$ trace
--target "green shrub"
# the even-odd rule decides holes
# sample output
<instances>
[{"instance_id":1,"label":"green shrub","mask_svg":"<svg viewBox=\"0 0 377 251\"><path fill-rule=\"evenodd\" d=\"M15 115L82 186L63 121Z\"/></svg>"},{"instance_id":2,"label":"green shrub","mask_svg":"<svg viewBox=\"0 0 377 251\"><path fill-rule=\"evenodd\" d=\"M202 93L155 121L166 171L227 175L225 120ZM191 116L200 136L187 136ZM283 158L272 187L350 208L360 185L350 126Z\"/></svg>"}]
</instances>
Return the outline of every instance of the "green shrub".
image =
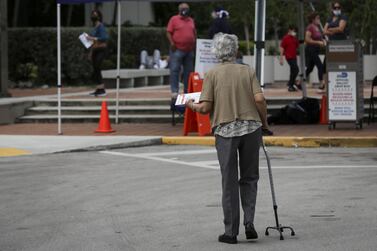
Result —
<instances>
[{"instance_id":1,"label":"green shrub","mask_svg":"<svg viewBox=\"0 0 377 251\"><path fill-rule=\"evenodd\" d=\"M246 40L240 40L239 43L239 50L243 55L247 55L247 45ZM254 44L251 40L249 43L249 49L252 56L254 51Z\"/></svg>"},{"instance_id":2,"label":"green shrub","mask_svg":"<svg viewBox=\"0 0 377 251\"><path fill-rule=\"evenodd\" d=\"M57 74L57 39L56 28L15 28L9 30L9 74L12 81L17 82L24 77L20 73L20 66L29 63L37 66L38 73L34 82L39 85L47 84L52 85L56 84ZM90 28L84 28L62 28L61 39L62 37L62 80L63 84L73 85L92 84L91 78L92 70L91 63L88 59L88 50L84 48L77 37L83 32L90 32ZM122 33L121 56L121 68L136 68L139 64L139 52L144 49L151 53L156 49L160 49L162 55L168 54L168 43L165 34L165 28L134 27L126 28L122 27ZM113 69L116 67L117 45L117 28L108 28L110 38L108 44L108 55L103 64L103 69Z\"/></svg>"}]
</instances>

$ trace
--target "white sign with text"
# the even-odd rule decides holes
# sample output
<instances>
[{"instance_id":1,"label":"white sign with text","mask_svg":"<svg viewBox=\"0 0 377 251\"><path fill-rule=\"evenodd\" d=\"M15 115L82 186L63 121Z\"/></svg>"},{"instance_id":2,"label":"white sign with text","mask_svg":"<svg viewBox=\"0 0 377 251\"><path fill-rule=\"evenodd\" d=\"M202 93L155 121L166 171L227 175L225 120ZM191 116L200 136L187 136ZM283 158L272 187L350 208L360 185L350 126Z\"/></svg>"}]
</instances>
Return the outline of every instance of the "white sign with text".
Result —
<instances>
[{"instance_id":1,"label":"white sign with text","mask_svg":"<svg viewBox=\"0 0 377 251\"><path fill-rule=\"evenodd\" d=\"M200 73L199 74L202 79L204 78L204 74L220 62L212 51L212 46L213 40L207 39L197 39L196 50L195 71L195 72Z\"/></svg>"},{"instance_id":2,"label":"white sign with text","mask_svg":"<svg viewBox=\"0 0 377 251\"><path fill-rule=\"evenodd\" d=\"M356 72L329 72L329 88L328 92L329 98L328 97L329 119L331 121L337 121L335 120L344 121L356 121Z\"/></svg>"}]
</instances>

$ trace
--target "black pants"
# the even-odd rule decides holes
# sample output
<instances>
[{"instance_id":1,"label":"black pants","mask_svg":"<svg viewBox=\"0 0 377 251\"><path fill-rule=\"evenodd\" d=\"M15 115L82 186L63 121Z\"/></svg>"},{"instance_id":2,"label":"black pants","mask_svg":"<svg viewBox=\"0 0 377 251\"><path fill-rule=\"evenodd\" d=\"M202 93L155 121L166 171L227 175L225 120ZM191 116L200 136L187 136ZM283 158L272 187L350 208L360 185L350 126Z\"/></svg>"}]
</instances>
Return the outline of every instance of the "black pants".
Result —
<instances>
[{"instance_id":1,"label":"black pants","mask_svg":"<svg viewBox=\"0 0 377 251\"><path fill-rule=\"evenodd\" d=\"M107 54L107 49L105 48L94 48L96 49L92 49L92 59L93 73L92 77L95 84L99 85L103 83L102 78L101 69L102 63L105 58Z\"/></svg>"},{"instance_id":2,"label":"black pants","mask_svg":"<svg viewBox=\"0 0 377 251\"><path fill-rule=\"evenodd\" d=\"M323 68L323 64L319 57L320 49L319 47L315 46L306 46L305 50L306 60L306 75L307 79L309 75L313 70L315 65L317 67L318 73L318 78L321 82L323 79L323 73L324 69Z\"/></svg>"},{"instance_id":3,"label":"black pants","mask_svg":"<svg viewBox=\"0 0 377 251\"><path fill-rule=\"evenodd\" d=\"M297 59L289 59L287 61L290 67L290 76L288 85L293 87L295 83L295 81L299 72L299 69L297 63Z\"/></svg>"}]
</instances>

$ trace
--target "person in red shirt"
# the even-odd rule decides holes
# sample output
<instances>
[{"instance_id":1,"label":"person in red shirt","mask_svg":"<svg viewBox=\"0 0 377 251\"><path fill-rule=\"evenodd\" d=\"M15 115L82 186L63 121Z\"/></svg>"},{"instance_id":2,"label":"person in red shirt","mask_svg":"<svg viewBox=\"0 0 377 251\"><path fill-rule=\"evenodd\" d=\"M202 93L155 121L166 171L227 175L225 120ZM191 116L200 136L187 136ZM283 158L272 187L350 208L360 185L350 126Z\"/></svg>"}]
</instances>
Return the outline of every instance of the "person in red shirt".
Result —
<instances>
[{"instance_id":1,"label":"person in red shirt","mask_svg":"<svg viewBox=\"0 0 377 251\"><path fill-rule=\"evenodd\" d=\"M324 92L325 84L323 76L324 70L323 64L319 56L321 47L326 47L327 43L323 36L323 35L319 27L320 25L320 15L316 12L312 12L308 17L309 24L306 29L305 36L305 42L306 48L305 46L306 66L306 78L308 78L310 74L313 70L316 65L318 72L318 78L320 82L320 92Z\"/></svg>"},{"instance_id":2,"label":"person in red shirt","mask_svg":"<svg viewBox=\"0 0 377 251\"><path fill-rule=\"evenodd\" d=\"M170 55L169 59L170 71L170 82L172 97L173 100L177 97L179 90L179 79L182 66L183 66L183 73L184 93L188 92L187 91L189 74L193 71L193 61L194 55L193 51L195 47L196 39L196 30L195 26L194 21L189 15L190 9L188 3L181 3L178 8L179 12L178 15L172 16L169 21L167 27L167 37L170 43Z\"/></svg>"},{"instance_id":3,"label":"person in red shirt","mask_svg":"<svg viewBox=\"0 0 377 251\"><path fill-rule=\"evenodd\" d=\"M288 91L291 92L296 91L295 87L293 86L295 85L300 89L301 86L296 84L296 78L299 72L299 70L297 62L297 49L299 46L299 42L297 38L296 37L297 33L296 32L296 28L293 26L289 26L288 31L288 32L283 38L280 45L280 64L283 65L283 56L284 54L286 60L290 67L290 76L288 84Z\"/></svg>"}]
</instances>

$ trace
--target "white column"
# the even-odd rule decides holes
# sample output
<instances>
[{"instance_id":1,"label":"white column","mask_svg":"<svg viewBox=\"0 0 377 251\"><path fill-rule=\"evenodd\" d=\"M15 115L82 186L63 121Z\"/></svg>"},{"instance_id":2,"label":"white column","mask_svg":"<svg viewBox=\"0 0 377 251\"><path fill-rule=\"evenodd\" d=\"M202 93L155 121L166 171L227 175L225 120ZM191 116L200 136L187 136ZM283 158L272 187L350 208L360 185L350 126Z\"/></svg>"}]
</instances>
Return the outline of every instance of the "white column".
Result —
<instances>
[{"instance_id":1,"label":"white column","mask_svg":"<svg viewBox=\"0 0 377 251\"><path fill-rule=\"evenodd\" d=\"M61 122L61 74L61 25L60 4L57 4L57 79L58 99L58 134L60 135L64 133L62 133Z\"/></svg>"}]
</instances>

